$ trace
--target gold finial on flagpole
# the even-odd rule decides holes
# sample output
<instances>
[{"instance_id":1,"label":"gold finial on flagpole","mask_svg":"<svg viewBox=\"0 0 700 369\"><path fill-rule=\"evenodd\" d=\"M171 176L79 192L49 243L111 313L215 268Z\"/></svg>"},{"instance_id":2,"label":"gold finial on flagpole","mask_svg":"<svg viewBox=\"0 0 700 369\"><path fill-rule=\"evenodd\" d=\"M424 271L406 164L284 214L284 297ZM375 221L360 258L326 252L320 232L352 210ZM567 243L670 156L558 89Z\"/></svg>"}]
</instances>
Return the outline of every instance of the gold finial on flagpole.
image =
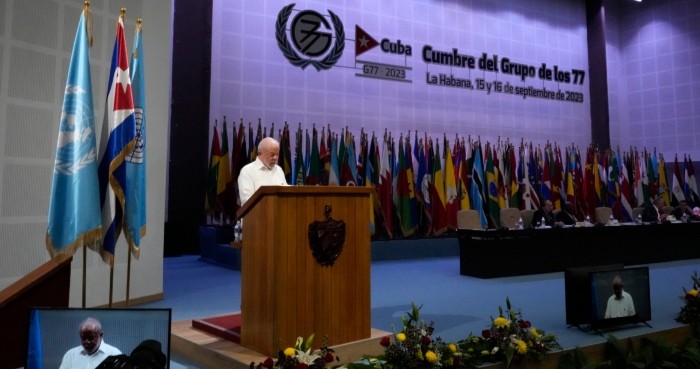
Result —
<instances>
[{"instance_id":1,"label":"gold finial on flagpole","mask_svg":"<svg viewBox=\"0 0 700 369\"><path fill-rule=\"evenodd\" d=\"M124 21L126 10L126 8L121 8L120 11L120 19L121 17L122 21Z\"/></svg>"}]
</instances>

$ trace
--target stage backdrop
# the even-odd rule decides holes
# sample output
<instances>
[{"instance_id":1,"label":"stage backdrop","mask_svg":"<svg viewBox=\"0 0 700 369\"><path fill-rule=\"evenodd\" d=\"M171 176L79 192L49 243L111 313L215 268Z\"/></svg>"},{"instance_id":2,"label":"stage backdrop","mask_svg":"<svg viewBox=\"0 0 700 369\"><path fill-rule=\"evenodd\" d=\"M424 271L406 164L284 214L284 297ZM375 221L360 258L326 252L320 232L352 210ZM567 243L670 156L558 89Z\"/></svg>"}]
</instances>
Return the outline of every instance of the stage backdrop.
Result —
<instances>
[{"instance_id":1,"label":"stage backdrop","mask_svg":"<svg viewBox=\"0 0 700 369\"><path fill-rule=\"evenodd\" d=\"M213 0L212 67L210 125L226 116L229 122L243 120L256 126L259 117L267 128L274 122L276 131L287 121L295 130L299 123L310 130L313 123L319 127L329 124L335 133L347 126L357 137L362 127L367 132L392 132L396 139L411 130L440 139L446 133L452 144L455 136L481 136L482 142L510 139L519 142L523 138L536 144L555 141L562 145L587 145L591 138L585 2L575 0L493 1L369 0L347 1L301 1Z\"/></svg>"},{"instance_id":2,"label":"stage backdrop","mask_svg":"<svg viewBox=\"0 0 700 369\"><path fill-rule=\"evenodd\" d=\"M700 68L700 6L693 0L657 1L628 1L606 0L605 5L608 72L608 85L610 104L610 133L612 146L629 151L629 146L651 150L655 148L664 155L668 164L678 152L682 170L683 153L688 153L695 162L695 169L700 158Z\"/></svg>"}]
</instances>

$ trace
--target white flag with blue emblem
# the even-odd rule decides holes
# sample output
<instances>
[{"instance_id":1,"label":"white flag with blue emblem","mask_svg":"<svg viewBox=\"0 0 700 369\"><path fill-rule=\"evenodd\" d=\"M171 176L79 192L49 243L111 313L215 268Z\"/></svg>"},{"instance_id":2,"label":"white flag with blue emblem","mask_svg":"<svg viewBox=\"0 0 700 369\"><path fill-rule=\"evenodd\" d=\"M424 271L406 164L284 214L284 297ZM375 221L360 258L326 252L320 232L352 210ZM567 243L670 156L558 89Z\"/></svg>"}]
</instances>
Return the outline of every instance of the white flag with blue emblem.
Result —
<instances>
[{"instance_id":1,"label":"white flag with blue emblem","mask_svg":"<svg viewBox=\"0 0 700 369\"><path fill-rule=\"evenodd\" d=\"M134 151L126 157L127 181L125 211L125 235L133 256L139 258L141 238L145 236L146 232L146 124L144 66L144 57L142 43L142 31L141 22L139 18L134 41L131 63L131 82L133 95L136 130L136 141Z\"/></svg>"},{"instance_id":2,"label":"white flag with blue emblem","mask_svg":"<svg viewBox=\"0 0 700 369\"><path fill-rule=\"evenodd\" d=\"M58 254L73 254L79 247L96 245L101 237L101 229L95 129L89 58L89 51L86 15L86 9L80 18L68 71L57 145L50 203L49 207L46 246L52 258Z\"/></svg>"},{"instance_id":3,"label":"white flag with blue emblem","mask_svg":"<svg viewBox=\"0 0 700 369\"><path fill-rule=\"evenodd\" d=\"M119 17L117 24L117 33L112 57L104 117L99 150L99 162L98 173L102 214L102 247L99 251L104 261L113 264L116 242L121 232L127 188L125 159L133 150L135 145L136 127L126 44L122 17Z\"/></svg>"}]
</instances>

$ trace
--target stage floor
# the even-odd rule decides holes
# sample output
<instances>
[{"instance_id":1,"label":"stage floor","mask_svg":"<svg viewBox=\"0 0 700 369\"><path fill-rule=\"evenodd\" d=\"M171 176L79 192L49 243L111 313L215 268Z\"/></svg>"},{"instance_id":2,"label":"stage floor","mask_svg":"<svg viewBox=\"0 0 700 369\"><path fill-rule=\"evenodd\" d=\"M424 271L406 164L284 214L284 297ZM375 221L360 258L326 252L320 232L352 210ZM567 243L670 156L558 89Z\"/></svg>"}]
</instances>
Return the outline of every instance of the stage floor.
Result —
<instances>
[{"instance_id":1,"label":"stage floor","mask_svg":"<svg viewBox=\"0 0 700 369\"><path fill-rule=\"evenodd\" d=\"M565 319L564 272L489 279L482 279L459 275L459 257L429 259L373 262L371 266L371 293L372 327L391 332L392 326L402 327L401 318L411 307L411 301L422 307L420 315L426 322L435 321L436 335L447 341L454 341L467 337L469 333L478 334L490 324L490 317L498 314L498 305L504 306L507 296L515 308L520 308L524 318L532 322L535 327L555 334L565 350L596 345L605 342L606 338L591 332L586 333L574 328L566 328ZM198 255L164 259L164 300L133 306L147 308L172 308L174 322L227 314L240 310L240 272L198 261ZM682 287L692 288L691 276L695 270L700 270L700 259L650 264L652 318L651 329L643 325L627 326L609 333L620 339L671 330L685 326L674 321L681 306ZM184 356L171 349L175 369L197 369L210 367L188 362ZM212 341L205 343L214 348L221 344ZM536 252L536 250L520 250L524 252Z\"/></svg>"},{"instance_id":2,"label":"stage floor","mask_svg":"<svg viewBox=\"0 0 700 369\"><path fill-rule=\"evenodd\" d=\"M251 362L259 363L264 361L269 356L261 354L228 340L192 327L192 319L173 322L171 328L171 353L178 355L204 368L211 369L249 369ZM364 355L376 355L384 351L378 340L391 333L371 328L371 337L364 340L333 346L336 356L341 360L333 365L339 365L358 360Z\"/></svg>"}]
</instances>

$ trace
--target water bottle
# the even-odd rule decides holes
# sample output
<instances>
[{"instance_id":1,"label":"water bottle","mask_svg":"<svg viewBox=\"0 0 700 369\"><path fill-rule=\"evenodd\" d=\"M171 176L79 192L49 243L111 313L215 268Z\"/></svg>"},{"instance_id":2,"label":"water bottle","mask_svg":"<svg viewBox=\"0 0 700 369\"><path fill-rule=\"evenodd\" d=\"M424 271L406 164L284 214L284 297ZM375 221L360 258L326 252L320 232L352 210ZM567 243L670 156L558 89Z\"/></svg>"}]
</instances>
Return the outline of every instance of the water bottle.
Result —
<instances>
[{"instance_id":1,"label":"water bottle","mask_svg":"<svg viewBox=\"0 0 700 369\"><path fill-rule=\"evenodd\" d=\"M234 242L241 242L242 238L241 222L242 221L238 220L235 225L234 228Z\"/></svg>"},{"instance_id":2,"label":"water bottle","mask_svg":"<svg viewBox=\"0 0 700 369\"><path fill-rule=\"evenodd\" d=\"M688 214L684 213L683 212L682 219L682 223L688 223L688 218L689 220Z\"/></svg>"},{"instance_id":3,"label":"water bottle","mask_svg":"<svg viewBox=\"0 0 700 369\"><path fill-rule=\"evenodd\" d=\"M541 219L541 225L542 227L546 226L545 218L544 215Z\"/></svg>"},{"instance_id":4,"label":"water bottle","mask_svg":"<svg viewBox=\"0 0 700 369\"><path fill-rule=\"evenodd\" d=\"M611 214L609 218L608 223L607 225L610 226L612 226L614 221L613 215Z\"/></svg>"},{"instance_id":5,"label":"water bottle","mask_svg":"<svg viewBox=\"0 0 700 369\"><path fill-rule=\"evenodd\" d=\"M522 218L519 218L517 225L517 229L523 229L523 222Z\"/></svg>"},{"instance_id":6,"label":"water bottle","mask_svg":"<svg viewBox=\"0 0 700 369\"><path fill-rule=\"evenodd\" d=\"M639 214L636 221L637 224L640 225L642 224L642 216L643 215Z\"/></svg>"},{"instance_id":7,"label":"water bottle","mask_svg":"<svg viewBox=\"0 0 700 369\"><path fill-rule=\"evenodd\" d=\"M586 215L585 219L585 223L586 227L589 227L590 225L590 219L589 215Z\"/></svg>"}]
</instances>

